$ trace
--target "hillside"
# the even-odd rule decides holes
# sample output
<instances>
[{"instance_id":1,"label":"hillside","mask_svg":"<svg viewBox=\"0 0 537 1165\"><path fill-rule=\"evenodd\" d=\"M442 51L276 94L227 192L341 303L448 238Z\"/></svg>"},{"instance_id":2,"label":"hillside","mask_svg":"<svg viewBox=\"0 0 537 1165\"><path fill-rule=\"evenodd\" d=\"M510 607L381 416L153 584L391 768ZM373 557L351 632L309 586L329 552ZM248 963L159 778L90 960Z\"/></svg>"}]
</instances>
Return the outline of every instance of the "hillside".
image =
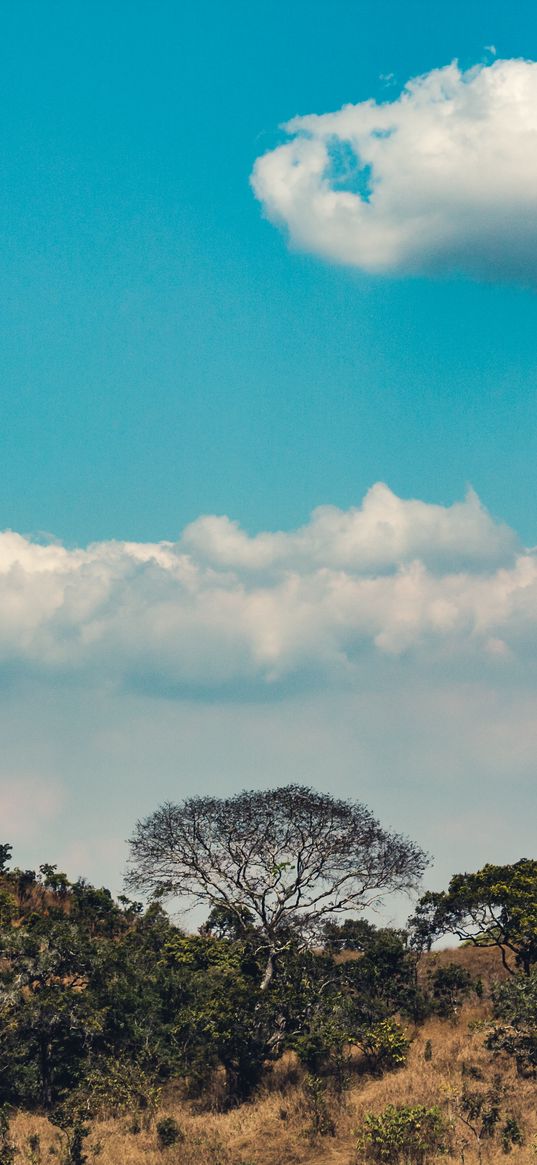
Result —
<instances>
[{"instance_id":1,"label":"hillside","mask_svg":"<svg viewBox=\"0 0 537 1165\"><path fill-rule=\"evenodd\" d=\"M187 1101L178 1085L164 1088L158 1114L175 1117L185 1140L167 1149L158 1149L154 1120L149 1127L133 1133L131 1116L94 1122L85 1147L90 1162L95 1157L104 1165L183 1165L352 1165L357 1159L357 1132L366 1113L382 1111L387 1104L439 1106L451 1125L450 1155L471 1165L481 1160L493 1163L507 1160L499 1138L483 1139L479 1145L474 1134L458 1115L458 1104L466 1082L470 1081L475 1091L487 1093L501 1074L502 1114L514 1119L523 1132L524 1145L512 1147L508 1157L519 1165L535 1161L537 1146L536 1081L518 1076L510 1057L493 1058L484 1047L483 1025L490 1013L489 988L504 975L496 950L458 948L422 956L419 976L426 978L435 968L456 962L484 984L483 998L464 1004L454 1019L429 1018L420 1026L405 1024L412 1041L406 1066L376 1079L364 1071L359 1055L352 1058L350 1086L339 1102L327 1099L336 1135L316 1136L311 1134L312 1108L305 1090L305 1073L290 1052L268 1069L258 1094L252 1101L225 1113L211 1111L211 1101ZM58 1130L42 1117L21 1113L12 1124L13 1137L22 1161L49 1161L62 1142ZM32 1135L40 1140L40 1157L30 1158L27 1151ZM219 1101L217 1081L212 1103L217 1109Z\"/></svg>"},{"instance_id":2,"label":"hillside","mask_svg":"<svg viewBox=\"0 0 537 1165\"><path fill-rule=\"evenodd\" d=\"M407 931L376 926L360 917L338 924L332 919L316 933L320 946L309 945L295 926L282 931L269 985L265 987L266 937L250 916L214 906L197 935L181 931L155 899L147 906L81 880L73 882L49 863L34 871L9 868L11 846L0 847L0 1165L86 1165L96 1159L109 1165L307 1165L423 1165L446 1156L473 1165L510 1156L513 1161L530 1162L537 1152L537 977L534 954L535 864L485 869L484 878L512 909L501 914L511 963L504 966L497 946L462 946L419 954L414 920ZM521 967L520 950L528 954L528 974ZM496 935L499 916L496 912L489 940Z\"/></svg>"}]
</instances>

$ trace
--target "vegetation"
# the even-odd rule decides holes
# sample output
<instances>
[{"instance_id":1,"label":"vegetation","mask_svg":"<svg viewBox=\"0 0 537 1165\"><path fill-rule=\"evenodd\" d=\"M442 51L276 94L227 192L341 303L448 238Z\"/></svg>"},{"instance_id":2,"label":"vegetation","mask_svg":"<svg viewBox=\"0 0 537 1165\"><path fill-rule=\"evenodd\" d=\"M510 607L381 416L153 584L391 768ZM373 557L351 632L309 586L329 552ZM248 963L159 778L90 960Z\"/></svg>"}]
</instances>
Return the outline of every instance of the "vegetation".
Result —
<instances>
[{"instance_id":1,"label":"vegetation","mask_svg":"<svg viewBox=\"0 0 537 1165\"><path fill-rule=\"evenodd\" d=\"M493 1013L496 1021L487 1038L487 1047L496 1052L503 1051L514 1057L520 1075L537 1076L537 969L533 968L528 977L518 977L498 986L493 995L494 1008Z\"/></svg>"},{"instance_id":2,"label":"vegetation","mask_svg":"<svg viewBox=\"0 0 537 1165\"><path fill-rule=\"evenodd\" d=\"M521 967L527 975L537 959L537 860L523 859L515 864L506 866L487 865L476 873L456 875L451 881L447 891L439 893L429 892L421 899L412 923L416 945L430 949L435 939L450 934L476 946L494 945L499 949L505 970L514 973L512 955L516 967Z\"/></svg>"},{"instance_id":3,"label":"vegetation","mask_svg":"<svg viewBox=\"0 0 537 1165\"><path fill-rule=\"evenodd\" d=\"M167 802L145 821L139 822L131 842L129 885L137 891L159 895L177 895L225 912L234 922L238 933L247 937L253 927L265 950L267 959L260 985L264 991L272 980L275 958L301 937L311 942L326 919L374 903L383 893L415 887L428 861L422 850L408 839L384 830L363 804L338 800L305 787L291 786L270 791L246 791L229 798L192 797L176 805Z\"/></svg>"},{"instance_id":4,"label":"vegetation","mask_svg":"<svg viewBox=\"0 0 537 1165\"><path fill-rule=\"evenodd\" d=\"M308 817L291 819L291 801L264 800L265 816L255 817L251 794L224 803L232 864L244 855L235 895L227 866L214 894L199 890L209 910L198 934L185 934L153 897L147 906L79 880L73 883L56 866L44 864L36 871L11 868L11 846L0 845L0 1165L38 1165L55 1158L60 1165L81 1165L100 1156L103 1165L167 1160L182 1165L290 1165L294 1162L382 1162L421 1165L447 1153L467 1162L499 1159L510 1152L520 1161L531 1160L537 1080L537 967L532 964L531 862L520 862L492 882L490 871L453 880L445 894L422 898L408 931L376 926L364 918L340 918L345 899L355 908L366 897L416 877L424 859L411 844L384 832L362 808L333 802L334 847L324 826L330 798L300 801ZM448 952L420 953L447 918L453 923L455 893L459 894L459 929L466 932L470 908L466 890L464 928L460 901L463 884L475 891L487 881L496 888L486 908L502 930L487 944L484 907L475 916L477 942ZM378 848L364 858L358 886L358 838L352 860L340 849L343 829L357 828L358 819ZM306 853L290 857L298 828ZM242 823L236 847L231 838L231 821ZM323 895L339 909L325 919ZM261 884L270 875L264 917ZM253 813L246 853L246 811ZM221 852L214 840L210 862ZM391 843L394 867L387 869Z\"/></svg>"},{"instance_id":5,"label":"vegetation","mask_svg":"<svg viewBox=\"0 0 537 1165\"><path fill-rule=\"evenodd\" d=\"M432 1156L444 1151L446 1138L446 1123L438 1107L428 1108L422 1105L411 1106L407 1105L389 1105L379 1114L368 1113L364 1119L361 1144L367 1158L375 1162L392 1165L402 1161L406 1162L410 1160L418 1165L422 1165Z\"/></svg>"}]
</instances>

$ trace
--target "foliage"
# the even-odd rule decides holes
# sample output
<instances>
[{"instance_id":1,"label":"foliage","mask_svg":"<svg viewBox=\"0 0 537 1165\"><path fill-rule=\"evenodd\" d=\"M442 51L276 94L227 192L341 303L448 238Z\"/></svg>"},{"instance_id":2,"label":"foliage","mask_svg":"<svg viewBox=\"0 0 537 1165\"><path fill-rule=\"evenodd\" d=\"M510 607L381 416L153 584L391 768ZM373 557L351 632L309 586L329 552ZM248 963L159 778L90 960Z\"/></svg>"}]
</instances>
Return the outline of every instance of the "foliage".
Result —
<instances>
[{"instance_id":1,"label":"foliage","mask_svg":"<svg viewBox=\"0 0 537 1165\"><path fill-rule=\"evenodd\" d=\"M365 919L348 918L341 924L330 917L325 923L322 929L321 936L324 948L334 954L345 951L365 952L370 946L375 933L375 927Z\"/></svg>"},{"instance_id":2,"label":"foliage","mask_svg":"<svg viewBox=\"0 0 537 1165\"><path fill-rule=\"evenodd\" d=\"M5 1105L0 1110L0 1165L13 1165L15 1158L15 1148L10 1138L9 1111Z\"/></svg>"},{"instance_id":3,"label":"foliage","mask_svg":"<svg viewBox=\"0 0 537 1165\"><path fill-rule=\"evenodd\" d=\"M25 927L12 928L2 933L0 943L0 1013L3 1021L0 1042L4 1060L9 1059L9 1072L0 1076L0 1099L13 1103L17 1100L29 1105L38 1104L49 1110L78 1079L81 1065L94 1039L102 1028L103 1018L90 993L85 990L95 953L72 923L52 921L48 926L38 920Z\"/></svg>"},{"instance_id":4,"label":"foliage","mask_svg":"<svg viewBox=\"0 0 537 1165\"><path fill-rule=\"evenodd\" d=\"M248 1100L259 1083L266 1063L293 1048L310 1075L329 1074L333 1096L341 1096L349 1085L350 1047L361 1045L374 1072L400 1065L407 1040L392 1021L397 1012L416 1012L416 960L403 932L361 925L362 958L339 964L330 953L314 951L291 925L279 932L280 948L272 953L273 979L270 993L260 989L267 952L266 938L254 924L252 911L239 915L218 905L198 935L186 935L171 923L158 902L144 910L126 897L115 902L107 890L94 888L81 879L72 884L53 864L43 863L37 871L9 870L0 888L10 895L11 906L0 927L0 1101L46 1111L65 1129L104 1116L127 1114L136 1126L148 1125L155 1114L163 1084L172 1079L183 1081L191 1096L208 1096L216 1072L225 1083L220 1102L224 1107Z\"/></svg>"},{"instance_id":5,"label":"foliage","mask_svg":"<svg viewBox=\"0 0 537 1165\"><path fill-rule=\"evenodd\" d=\"M206 936L184 936L173 934L163 950L164 965L172 980L180 981L180 1006L171 1022L170 1033L179 1054L183 1072L189 1076L192 1090L198 1091L209 1073L219 1065L224 1067L227 1080L227 1099L230 1104L246 1099L260 1080L265 1058L269 1055L270 1010L260 997L258 967L247 945L243 943L219 941Z\"/></svg>"},{"instance_id":6,"label":"foliage","mask_svg":"<svg viewBox=\"0 0 537 1165\"><path fill-rule=\"evenodd\" d=\"M487 1037L487 1047L495 1053L503 1052L514 1057L520 1075L537 1076L537 968L533 968L529 976L519 976L499 985L495 990L493 996L494 1013L495 1019L503 1022L495 1023Z\"/></svg>"},{"instance_id":7,"label":"foliage","mask_svg":"<svg viewBox=\"0 0 537 1165\"><path fill-rule=\"evenodd\" d=\"M420 949L429 949L435 939L446 934L455 934L461 939L476 946L495 945L500 951L505 969L512 971L507 955L512 954L517 964L527 975L533 963L537 961L537 860L522 859L513 865L499 866L488 864L475 873L456 875L445 892L429 892L422 897L414 916L410 921L414 943Z\"/></svg>"},{"instance_id":8,"label":"foliage","mask_svg":"<svg viewBox=\"0 0 537 1165\"><path fill-rule=\"evenodd\" d=\"M143 1118L140 1123L149 1126L159 1104L161 1089L155 1079L155 1075L147 1071L135 1060L130 1060L124 1054L117 1057L103 1055L89 1064L77 1086L70 1091L59 1109L60 1113L76 1113L83 1119L115 1117L126 1114Z\"/></svg>"},{"instance_id":9,"label":"foliage","mask_svg":"<svg viewBox=\"0 0 537 1165\"><path fill-rule=\"evenodd\" d=\"M422 1165L433 1155L443 1151L446 1143L447 1130L443 1116L437 1107L428 1108L424 1106L389 1105L379 1114L367 1113L364 1119L359 1142L359 1146L368 1160L389 1165L403 1161L408 1165Z\"/></svg>"},{"instance_id":10,"label":"foliage","mask_svg":"<svg viewBox=\"0 0 537 1165\"><path fill-rule=\"evenodd\" d=\"M459 1117L472 1132L478 1141L484 1139L492 1139L501 1117L501 1111L502 1091L500 1079L496 1078L491 1087L483 1088L471 1088L466 1081L458 1101L458 1109Z\"/></svg>"},{"instance_id":11,"label":"foliage","mask_svg":"<svg viewBox=\"0 0 537 1165\"><path fill-rule=\"evenodd\" d=\"M85 1165L88 1160L88 1156L84 1151L84 1143L90 1132L89 1127L81 1122L77 1120L72 1126L67 1129L65 1140L65 1152L62 1161L62 1165Z\"/></svg>"},{"instance_id":12,"label":"foliage","mask_svg":"<svg viewBox=\"0 0 537 1165\"><path fill-rule=\"evenodd\" d=\"M401 1027L394 1019L390 1018L381 1021L364 1032L359 1042L365 1054L370 1070L377 1074L396 1069L404 1065L407 1057L410 1041Z\"/></svg>"},{"instance_id":13,"label":"foliage","mask_svg":"<svg viewBox=\"0 0 537 1165\"><path fill-rule=\"evenodd\" d=\"M4 1114L0 1128L0 1165L13 1165L7 1112L18 1107L45 1114L60 1130L62 1165L81 1165L93 1153L86 1148L88 1125L95 1119L123 1115L132 1131L154 1127L160 1101L169 1083L196 1100L197 1107L227 1108L252 1098L269 1064L293 1050L303 1067L292 1069L304 1079L303 1107L307 1110L310 1136L329 1136L335 1132L334 1114L343 1102L354 1070L382 1075L404 1065L410 1044L404 1023L434 1012L450 1016L474 984L465 970L455 963L438 967L430 977L417 975L418 957L404 930L376 926L361 919L324 919L324 948L309 943L306 925L283 915L273 945L253 909L214 904L200 933L187 935L172 922L158 901L145 908L125 897L115 900L106 888L97 888L80 879L73 883L55 866L46 862L36 871L8 867L9 845L0 877L0 1101ZM486 1040L491 1051L513 1054L520 1072L537 1074L537 967L511 978L493 992L494 1020ZM363 1129L364 1152L373 1161L425 1161L431 1150L434 1129L443 1139L428 1110L392 1108L369 1118ZM507 1153L523 1136L498 1084L492 1086L470 1064L451 1110L479 1144L493 1135ZM161 1117L156 1135L164 1152L166 1136L173 1137L171 1118ZM37 1165L42 1151L28 1140L26 1154ZM262 989L268 958L271 962L271 990ZM339 958L344 943L356 957ZM278 872L281 882L292 874L284 867Z\"/></svg>"},{"instance_id":14,"label":"foliage","mask_svg":"<svg viewBox=\"0 0 537 1165\"><path fill-rule=\"evenodd\" d=\"M327 1082L317 1075L308 1072L304 1084L304 1092L307 1110L310 1122L307 1132L311 1137L322 1136L335 1136L336 1128L331 1111L327 1090Z\"/></svg>"},{"instance_id":15,"label":"foliage","mask_svg":"<svg viewBox=\"0 0 537 1165\"><path fill-rule=\"evenodd\" d=\"M428 1013L429 1003L418 985L417 976L417 958L415 952L409 949L407 931L389 928L379 928L369 925L367 938L363 947L363 957L355 962L353 973L348 969L346 974L354 974L354 981L361 994L382 1003L385 1016L399 1012L419 1021Z\"/></svg>"},{"instance_id":16,"label":"foliage","mask_svg":"<svg viewBox=\"0 0 537 1165\"><path fill-rule=\"evenodd\" d=\"M7 871L11 860L12 850L12 846L7 843L2 843L0 846L0 875L4 875Z\"/></svg>"},{"instance_id":17,"label":"foliage","mask_svg":"<svg viewBox=\"0 0 537 1165\"><path fill-rule=\"evenodd\" d=\"M443 1018L452 1018L456 1013L463 999L467 996L474 986L472 977L466 969L459 964L453 962L436 969L431 976L431 985L434 1011Z\"/></svg>"},{"instance_id":18,"label":"foliage","mask_svg":"<svg viewBox=\"0 0 537 1165\"><path fill-rule=\"evenodd\" d=\"M501 1131L502 1148L504 1153L509 1153L513 1146L519 1146L523 1144L524 1139L522 1131L518 1122L515 1117L507 1117Z\"/></svg>"}]
</instances>

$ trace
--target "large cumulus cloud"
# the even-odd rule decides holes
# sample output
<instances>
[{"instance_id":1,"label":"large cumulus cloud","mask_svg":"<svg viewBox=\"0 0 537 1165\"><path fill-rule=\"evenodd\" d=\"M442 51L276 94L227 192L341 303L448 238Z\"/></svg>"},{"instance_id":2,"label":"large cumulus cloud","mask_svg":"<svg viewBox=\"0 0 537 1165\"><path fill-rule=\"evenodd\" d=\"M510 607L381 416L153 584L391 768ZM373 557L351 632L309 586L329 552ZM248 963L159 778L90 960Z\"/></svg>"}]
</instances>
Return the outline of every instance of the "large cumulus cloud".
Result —
<instances>
[{"instance_id":1,"label":"large cumulus cloud","mask_svg":"<svg viewBox=\"0 0 537 1165\"><path fill-rule=\"evenodd\" d=\"M347 511L322 506L300 530L250 536L225 517L202 517L188 527L178 541L153 544L102 542L75 551L56 544L43 546L11 531L0 536L0 664L5 676L25 674L91 675L107 682L178 694L195 691L276 690L287 684L361 683L373 658L413 657L426 666L440 662L466 667L468 659L497 666L526 655L537 630L537 556L521 549L512 530L494 521L471 491L463 502L447 507L400 499L381 483L368 492L361 507Z\"/></svg>"},{"instance_id":2,"label":"large cumulus cloud","mask_svg":"<svg viewBox=\"0 0 537 1165\"><path fill-rule=\"evenodd\" d=\"M458 271L484 278L512 278L535 284L537 277L537 61L499 60L464 72L454 63L408 82L398 100L378 104L372 100L346 106L334 113L296 117L285 126L289 140L257 160L252 177L253 188L270 219L286 227L295 246L366 271L403 273Z\"/></svg>"}]
</instances>

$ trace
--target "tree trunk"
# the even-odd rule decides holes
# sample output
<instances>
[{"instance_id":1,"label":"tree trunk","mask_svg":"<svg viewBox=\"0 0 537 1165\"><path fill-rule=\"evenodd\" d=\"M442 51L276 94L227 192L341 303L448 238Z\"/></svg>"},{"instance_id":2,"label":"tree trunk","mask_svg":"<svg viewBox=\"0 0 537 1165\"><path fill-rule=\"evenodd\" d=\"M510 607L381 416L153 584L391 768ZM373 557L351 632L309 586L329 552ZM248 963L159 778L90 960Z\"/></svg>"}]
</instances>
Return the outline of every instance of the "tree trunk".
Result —
<instances>
[{"instance_id":1,"label":"tree trunk","mask_svg":"<svg viewBox=\"0 0 537 1165\"><path fill-rule=\"evenodd\" d=\"M273 977L274 971L274 952L271 950L269 954L263 978L260 987L260 991L265 991L269 986Z\"/></svg>"}]
</instances>

